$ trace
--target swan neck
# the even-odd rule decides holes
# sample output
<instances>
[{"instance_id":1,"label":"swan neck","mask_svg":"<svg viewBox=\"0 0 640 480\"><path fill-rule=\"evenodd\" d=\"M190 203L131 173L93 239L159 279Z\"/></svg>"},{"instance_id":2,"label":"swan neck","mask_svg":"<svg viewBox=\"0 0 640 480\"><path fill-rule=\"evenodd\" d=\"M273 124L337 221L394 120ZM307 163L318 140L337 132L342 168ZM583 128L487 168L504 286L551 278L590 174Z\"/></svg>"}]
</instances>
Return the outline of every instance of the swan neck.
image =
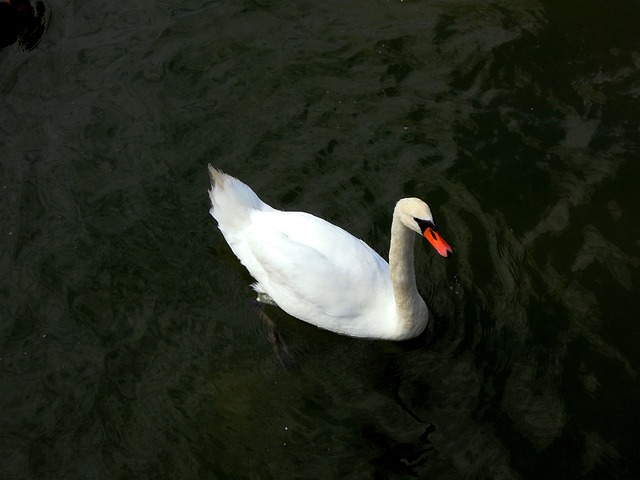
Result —
<instances>
[{"instance_id":1,"label":"swan neck","mask_svg":"<svg viewBox=\"0 0 640 480\"><path fill-rule=\"evenodd\" d=\"M414 252L414 246L415 234L403 225L401 221L394 217L392 224L390 249L389 254L389 261L392 279L394 286L394 292L396 289L396 285L405 289L409 287L416 287L415 275Z\"/></svg>"},{"instance_id":2,"label":"swan neck","mask_svg":"<svg viewBox=\"0 0 640 480\"><path fill-rule=\"evenodd\" d=\"M414 245L416 234L404 225L395 213L394 214L391 231L391 242L389 254L389 262L392 285L395 300L397 317L402 330L415 336L423 331L427 322L427 308L417 289L415 273L414 252Z\"/></svg>"}]
</instances>

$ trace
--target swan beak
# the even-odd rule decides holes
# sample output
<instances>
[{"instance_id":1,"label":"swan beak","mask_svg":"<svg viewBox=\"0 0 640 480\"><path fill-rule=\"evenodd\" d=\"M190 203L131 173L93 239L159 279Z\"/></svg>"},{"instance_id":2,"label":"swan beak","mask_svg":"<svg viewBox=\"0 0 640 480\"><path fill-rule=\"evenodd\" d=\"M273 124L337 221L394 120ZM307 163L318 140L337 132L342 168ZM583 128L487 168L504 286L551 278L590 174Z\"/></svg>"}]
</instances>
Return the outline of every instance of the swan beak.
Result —
<instances>
[{"instance_id":1,"label":"swan beak","mask_svg":"<svg viewBox=\"0 0 640 480\"><path fill-rule=\"evenodd\" d=\"M440 255L444 257L448 257L452 255L453 251L451 247L448 244L436 231L431 228L426 228L423 235L427 239Z\"/></svg>"}]
</instances>

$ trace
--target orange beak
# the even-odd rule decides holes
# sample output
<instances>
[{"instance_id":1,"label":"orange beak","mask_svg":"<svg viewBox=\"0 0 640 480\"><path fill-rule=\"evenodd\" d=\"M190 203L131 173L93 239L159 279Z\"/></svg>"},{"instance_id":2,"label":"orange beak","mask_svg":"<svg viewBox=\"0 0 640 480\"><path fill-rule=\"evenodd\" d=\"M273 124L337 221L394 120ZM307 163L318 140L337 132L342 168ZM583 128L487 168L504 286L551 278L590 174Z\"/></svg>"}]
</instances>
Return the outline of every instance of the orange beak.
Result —
<instances>
[{"instance_id":1,"label":"orange beak","mask_svg":"<svg viewBox=\"0 0 640 480\"><path fill-rule=\"evenodd\" d=\"M448 257L452 255L453 251L451 247L447 243L438 233L431 228L426 228L423 235L427 239L440 255L444 257Z\"/></svg>"}]
</instances>

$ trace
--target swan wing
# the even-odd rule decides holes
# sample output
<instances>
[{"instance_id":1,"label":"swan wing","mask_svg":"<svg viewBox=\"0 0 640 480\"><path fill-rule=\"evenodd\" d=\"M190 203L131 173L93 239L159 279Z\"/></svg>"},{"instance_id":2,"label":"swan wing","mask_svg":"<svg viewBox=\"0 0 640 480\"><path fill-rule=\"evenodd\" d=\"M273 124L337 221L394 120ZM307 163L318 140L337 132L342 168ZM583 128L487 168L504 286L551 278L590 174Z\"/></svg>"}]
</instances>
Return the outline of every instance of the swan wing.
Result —
<instances>
[{"instance_id":1,"label":"swan wing","mask_svg":"<svg viewBox=\"0 0 640 480\"><path fill-rule=\"evenodd\" d=\"M392 294L388 264L365 243L340 228L312 215L300 212L273 211L253 211L250 225L244 233L248 262L243 262L258 282L259 286L287 313L325 328L360 317L382 307Z\"/></svg>"}]
</instances>

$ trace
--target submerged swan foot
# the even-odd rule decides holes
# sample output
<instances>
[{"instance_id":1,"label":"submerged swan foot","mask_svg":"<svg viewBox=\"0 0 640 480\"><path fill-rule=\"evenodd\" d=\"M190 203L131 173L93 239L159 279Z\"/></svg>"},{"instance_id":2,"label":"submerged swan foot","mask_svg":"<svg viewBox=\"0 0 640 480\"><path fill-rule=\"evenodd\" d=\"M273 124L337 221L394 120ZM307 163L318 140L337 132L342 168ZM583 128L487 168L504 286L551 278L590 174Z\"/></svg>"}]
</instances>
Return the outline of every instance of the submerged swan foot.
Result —
<instances>
[{"instance_id":1,"label":"submerged swan foot","mask_svg":"<svg viewBox=\"0 0 640 480\"><path fill-rule=\"evenodd\" d=\"M290 370L300 368L289 352L287 345L272 319L265 313L259 299L253 305L259 318L263 321L267 328L267 337L272 345L275 352L281 364L285 369ZM267 298L271 298L266 295Z\"/></svg>"}]
</instances>

